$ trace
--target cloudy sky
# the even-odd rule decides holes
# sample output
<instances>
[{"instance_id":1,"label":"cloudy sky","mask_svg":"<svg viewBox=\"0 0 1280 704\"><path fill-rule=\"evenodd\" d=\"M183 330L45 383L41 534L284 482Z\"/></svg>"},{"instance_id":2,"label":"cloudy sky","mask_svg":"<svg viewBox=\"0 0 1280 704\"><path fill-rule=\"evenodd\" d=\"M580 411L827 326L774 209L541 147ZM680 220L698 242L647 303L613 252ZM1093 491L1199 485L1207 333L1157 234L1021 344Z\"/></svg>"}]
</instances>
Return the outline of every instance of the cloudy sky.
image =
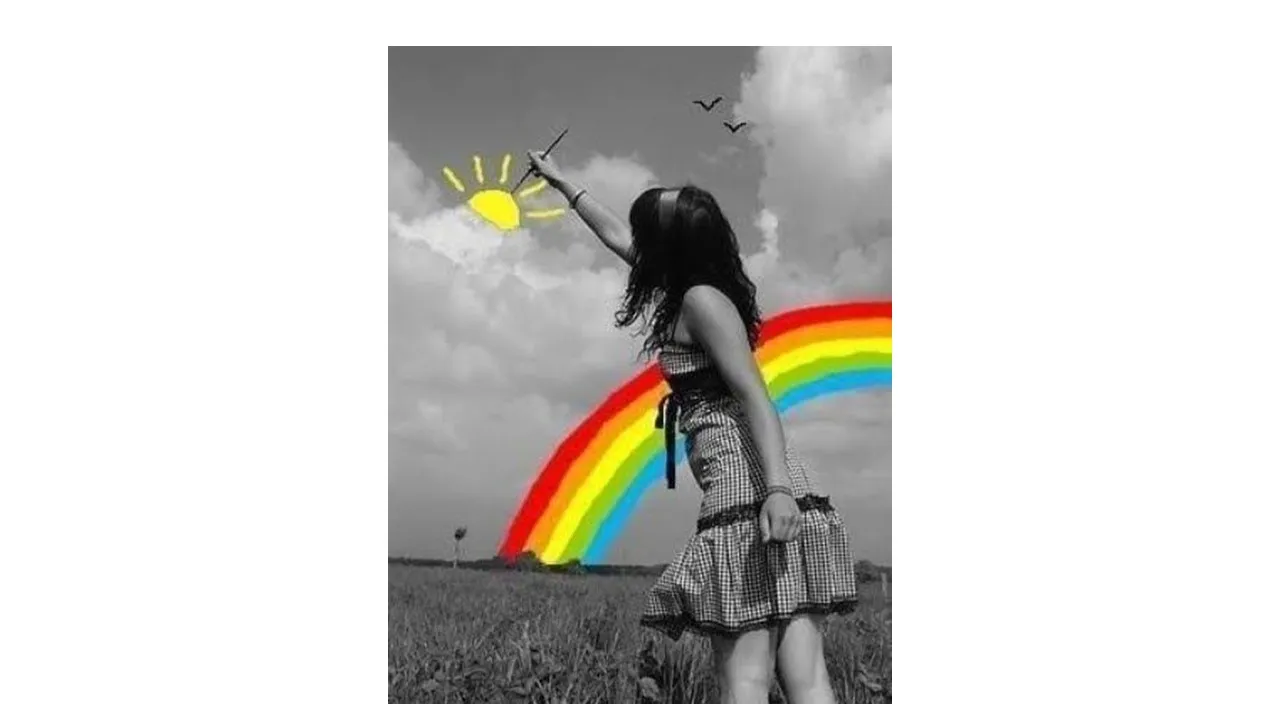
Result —
<instances>
[{"instance_id":1,"label":"cloudy sky","mask_svg":"<svg viewBox=\"0 0 1280 704\"><path fill-rule=\"evenodd\" d=\"M765 316L799 305L855 298L891 297L891 59L889 49L671 48L654 49L396 48L389 53L390 555L451 556L453 527L468 525L467 557L491 557L531 481L560 440L614 388L640 369L639 340L612 325L625 280L622 268L576 217L525 221L519 230L502 234L473 215L463 202L476 187L471 157L480 155L491 183L506 153L513 154L513 179L524 171L523 151L544 147L565 126L571 130L555 154L570 176L625 216L631 200L649 185L694 182L716 195L740 240ZM830 397L801 407L784 417L786 432L845 518L858 556L891 564L891 391L886 390ZM683 465L676 491L652 488L613 549L609 561L646 564L667 562L692 532L700 493ZM549 188L522 205L525 210L563 206L563 199ZM467 187L468 195L458 194L441 173L450 166ZM726 97L711 115L691 103L716 95ZM735 135L720 125L722 120L751 122Z\"/></svg>"}]
</instances>

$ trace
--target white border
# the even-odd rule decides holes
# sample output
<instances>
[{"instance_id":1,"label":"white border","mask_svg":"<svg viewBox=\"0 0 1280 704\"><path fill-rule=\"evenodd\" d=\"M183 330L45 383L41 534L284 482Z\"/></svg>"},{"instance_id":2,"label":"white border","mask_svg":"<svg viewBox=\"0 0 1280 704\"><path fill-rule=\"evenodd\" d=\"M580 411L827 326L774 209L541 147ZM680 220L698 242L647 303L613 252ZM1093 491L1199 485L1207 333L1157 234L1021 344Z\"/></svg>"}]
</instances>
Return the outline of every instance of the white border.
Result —
<instances>
[{"instance_id":1,"label":"white border","mask_svg":"<svg viewBox=\"0 0 1280 704\"><path fill-rule=\"evenodd\" d=\"M1262 18L1108 9L1104 17L1080 5L1051 12L952 5L912 11L901 35L879 33L859 8L844 16L785 9L618 8L532 5L475 41L509 44L603 40L602 26L629 31L627 43L744 38L763 20L778 37L829 43L813 31L848 31L895 47L895 600L894 685L898 701L1275 701L1269 642L1278 625L1273 564L1277 457L1270 436L1277 379L1274 351L1276 108L1265 67L1278 64ZM362 17L308 4L205 8L158 4L23 10L6 23L6 115L0 276L2 421L0 515L7 574L3 607L4 701L376 701L386 692L386 257L383 241L387 44L419 43L474 27L469 6L417 3Z\"/></svg>"}]
</instances>

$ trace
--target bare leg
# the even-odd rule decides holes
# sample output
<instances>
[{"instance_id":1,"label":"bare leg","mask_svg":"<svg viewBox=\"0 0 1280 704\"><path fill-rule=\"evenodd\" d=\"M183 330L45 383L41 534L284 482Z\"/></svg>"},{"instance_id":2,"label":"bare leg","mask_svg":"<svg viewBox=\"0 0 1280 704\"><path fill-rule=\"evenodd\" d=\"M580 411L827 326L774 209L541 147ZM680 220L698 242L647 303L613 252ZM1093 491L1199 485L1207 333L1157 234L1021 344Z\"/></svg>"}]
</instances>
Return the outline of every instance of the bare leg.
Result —
<instances>
[{"instance_id":1,"label":"bare leg","mask_svg":"<svg viewBox=\"0 0 1280 704\"><path fill-rule=\"evenodd\" d=\"M775 663L775 653L778 641L778 634L776 628L761 628L747 631L735 637L713 636L712 642L721 694L720 704L767 704Z\"/></svg>"},{"instance_id":2,"label":"bare leg","mask_svg":"<svg viewBox=\"0 0 1280 704\"><path fill-rule=\"evenodd\" d=\"M777 655L778 669L789 704L836 704L825 661L819 616L803 614L796 617L784 627Z\"/></svg>"}]
</instances>

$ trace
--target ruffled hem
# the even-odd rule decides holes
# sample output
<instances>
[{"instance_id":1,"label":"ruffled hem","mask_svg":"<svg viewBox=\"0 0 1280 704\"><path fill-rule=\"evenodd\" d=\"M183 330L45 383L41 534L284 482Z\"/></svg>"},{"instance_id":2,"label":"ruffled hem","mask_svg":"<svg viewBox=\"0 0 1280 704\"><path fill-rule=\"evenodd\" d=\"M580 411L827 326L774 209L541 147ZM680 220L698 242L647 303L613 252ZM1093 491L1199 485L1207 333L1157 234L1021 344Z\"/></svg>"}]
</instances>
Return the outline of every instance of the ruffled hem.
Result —
<instances>
[{"instance_id":1,"label":"ruffled hem","mask_svg":"<svg viewBox=\"0 0 1280 704\"><path fill-rule=\"evenodd\" d=\"M858 598L854 597L824 604L801 604L786 614L773 614L731 625L717 622L713 620L698 620L689 614L671 615L643 615L640 620L640 626L660 632L673 640L678 640L686 630L705 636L732 636L756 629L784 625L797 616L810 614L825 615L852 613L857 608Z\"/></svg>"},{"instance_id":2,"label":"ruffled hem","mask_svg":"<svg viewBox=\"0 0 1280 704\"><path fill-rule=\"evenodd\" d=\"M683 551L676 557L649 591L641 617L641 624L677 639L686 628L707 635L731 635L756 628L784 623L800 613L839 613L852 611L858 602L854 563L840 515L816 500L802 515L801 531L796 540L785 543L762 543L757 524L745 512L730 522L718 522L695 533Z\"/></svg>"}]
</instances>

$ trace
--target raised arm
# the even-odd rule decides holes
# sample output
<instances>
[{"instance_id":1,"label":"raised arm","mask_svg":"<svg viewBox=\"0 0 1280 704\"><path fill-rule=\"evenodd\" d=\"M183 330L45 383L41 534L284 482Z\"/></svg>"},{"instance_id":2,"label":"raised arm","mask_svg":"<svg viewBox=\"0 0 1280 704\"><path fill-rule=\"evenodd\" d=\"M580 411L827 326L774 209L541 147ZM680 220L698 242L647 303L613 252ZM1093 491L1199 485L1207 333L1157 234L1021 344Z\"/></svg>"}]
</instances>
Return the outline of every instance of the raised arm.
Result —
<instances>
[{"instance_id":1,"label":"raised arm","mask_svg":"<svg viewBox=\"0 0 1280 704\"><path fill-rule=\"evenodd\" d=\"M532 166L536 172L569 200L574 209L587 225L597 236L603 244L630 265L634 264L631 230L627 222L622 219L583 188L569 181L551 158L531 151L528 155Z\"/></svg>"}]
</instances>

